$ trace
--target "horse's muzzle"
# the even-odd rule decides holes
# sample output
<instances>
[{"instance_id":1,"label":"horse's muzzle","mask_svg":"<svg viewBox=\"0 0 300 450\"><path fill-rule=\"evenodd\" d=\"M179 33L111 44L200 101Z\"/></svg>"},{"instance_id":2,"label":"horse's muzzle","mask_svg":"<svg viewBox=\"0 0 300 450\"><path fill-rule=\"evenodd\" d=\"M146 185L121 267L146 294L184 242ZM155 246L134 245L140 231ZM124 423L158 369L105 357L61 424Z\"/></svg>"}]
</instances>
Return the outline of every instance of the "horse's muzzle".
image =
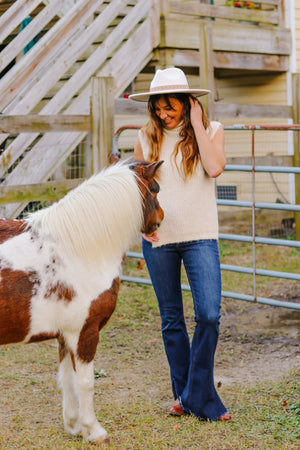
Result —
<instances>
[{"instance_id":1,"label":"horse's muzzle","mask_svg":"<svg viewBox=\"0 0 300 450\"><path fill-rule=\"evenodd\" d=\"M159 222L152 223L148 226L145 226L143 230L142 229L142 233L145 233L146 235L150 235L152 234L160 227L161 221L157 221Z\"/></svg>"}]
</instances>

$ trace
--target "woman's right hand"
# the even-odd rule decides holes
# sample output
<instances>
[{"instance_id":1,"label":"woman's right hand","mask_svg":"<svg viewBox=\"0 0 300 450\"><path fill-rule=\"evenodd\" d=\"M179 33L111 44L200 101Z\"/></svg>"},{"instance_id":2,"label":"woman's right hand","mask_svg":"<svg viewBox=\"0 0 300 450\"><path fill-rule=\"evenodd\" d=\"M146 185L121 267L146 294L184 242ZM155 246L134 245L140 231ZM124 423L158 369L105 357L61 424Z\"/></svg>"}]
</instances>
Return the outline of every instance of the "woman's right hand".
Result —
<instances>
[{"instance_id":1,"label":"woman's right hand","mask_svg":"<svg viewBox=\"0 0 300 450\"><path fill-rule=\"evenodd\" d=\"M151 243L154 242L158 242L159 240L158 236L157 236L156 232L155 232L150 235L142 234L143 238L147 241Z\"/></svg>"}]
</instances>

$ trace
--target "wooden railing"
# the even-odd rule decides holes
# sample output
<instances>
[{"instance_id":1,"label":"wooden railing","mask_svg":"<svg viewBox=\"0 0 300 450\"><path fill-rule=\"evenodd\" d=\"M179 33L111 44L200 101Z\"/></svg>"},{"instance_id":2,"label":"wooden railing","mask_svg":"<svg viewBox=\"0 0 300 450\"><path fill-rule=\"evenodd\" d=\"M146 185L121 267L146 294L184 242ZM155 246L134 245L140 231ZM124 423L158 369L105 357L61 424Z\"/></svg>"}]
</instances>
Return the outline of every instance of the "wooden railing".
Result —
<instances>
[{"instance_id":1,"label":"wooden railing","mask_svg":"<svg viewBox=\"0 0 300 450\"><path fill-rule=\"evenodd\" d=\"M38 114L18 115L0 115L0 132L5 133L39 133L43 132L52 133L92 133L92 151L91 160L92 164L91 171L94 173L98 172L101 168L107 166L110 151L112 147L113 134L114 100L111 96L112 91L113 81L111 77L105 77L101 78L92 78L91 106L89 114L73 115L60 114L54 115L42 115ZM24 184L19 181L14 185L0 187L0 205L14 204L12 208L8 205L4 210L2 207L2 216L9 217L15 216L22 211L28 202L37 201L52 201L60 198L80 183L83 179L67 179L50 182ZM9 159L2 158L2 175L6 184L6 176L10 163ZM44 147L41 157L42 159L49 149ZM101 91L105 92L105 95L98 95ZM101 128L102 132L98 133Z\"/></svg>"},{"instance_id":2,"label":"wooden railing","mask_svg":"<svg viewBox=\"0 0 300 450\"><path fill-rule=\"evenodd\" d=\"M169 0L169 13L186 14L218 19L247 22L256 24L278 25L283 26L283 21L282 0L271 0L248 2L229 0L215 0L212 5L210 1L206 3L193 0ZM237 3L241 5L245 3L250 4L249 8L237 7L233 6ZM256 5L251 8L251 4Z\"/></svg>"},{"instance_id":3,"label":"wooden railing","mask_svg":"<svg viewBox=\"0 0 300 450\"><path fill-rule=\"evenodd\" d=\"M18 0L0 18L1 41L7 44L2 51L0 60L2 72L10 62L16 62L0 80L0 112L9 115L23 115L31 113L45 115L68 114L88 114L90 109L91 85L91 78L110 75L114 78L113 97L118 97L152 57L154 47L159 43L159 0L136 0L127 2L123 0L79 0L63 14L61 13L62 1L53 0L36 14L28 25L18 34L13 34L20 23L33 12L41 2L36 0ZM85 137L86 131L59 133L22 132L16 136L2 154L0 158L0 177L7 173L5 183L10 185L34 183L48 180L49 176ZM39 39L26 55L19 56L23 49L38 33ZM8 137L8 133L1 133L0 144ZM128 54L133 54L135 58L128 58ZM25 153L30 146L30 151Z\"/></svg>"}]
</instances>

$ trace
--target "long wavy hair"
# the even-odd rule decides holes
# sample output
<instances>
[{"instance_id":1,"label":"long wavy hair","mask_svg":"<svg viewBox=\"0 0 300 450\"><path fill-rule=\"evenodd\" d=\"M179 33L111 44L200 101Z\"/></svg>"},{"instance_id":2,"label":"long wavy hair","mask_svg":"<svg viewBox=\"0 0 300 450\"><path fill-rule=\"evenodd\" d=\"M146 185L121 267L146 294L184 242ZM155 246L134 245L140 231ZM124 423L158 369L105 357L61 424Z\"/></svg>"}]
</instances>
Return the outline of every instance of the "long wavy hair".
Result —
<instances>
[{"instance_id":1,"label":"long wavy hair","mask_svg":"<svg viewBox=\"0 0 300 450\"><path fill-rule=\"evenodd\" d=\"M163 140L163 124L160 118L157 116L155 108L156 102L161 98L163 98L169 107L173 109L170 103L170 98L176 99L183 105L182 114L182 127L179 135L181 139L177 143L172 154L177 169L185 181L192 175L194 170L200 159L200 154L192 125L190 119L190 104L189 97L191 97L198 102L202 110L202 118L204 127L206 130L210 123L205 114L203 106L199 100L189 94L174 93L170 94L161 94L150 96L148 103L148 111L150 119L145 126L145 130L150 150L148 158L151 162L159 161L161 145ZM176 163L176 158L179 151L180 150L182 154L182 161L180 169Z\"/></svg>"}]
</instances>

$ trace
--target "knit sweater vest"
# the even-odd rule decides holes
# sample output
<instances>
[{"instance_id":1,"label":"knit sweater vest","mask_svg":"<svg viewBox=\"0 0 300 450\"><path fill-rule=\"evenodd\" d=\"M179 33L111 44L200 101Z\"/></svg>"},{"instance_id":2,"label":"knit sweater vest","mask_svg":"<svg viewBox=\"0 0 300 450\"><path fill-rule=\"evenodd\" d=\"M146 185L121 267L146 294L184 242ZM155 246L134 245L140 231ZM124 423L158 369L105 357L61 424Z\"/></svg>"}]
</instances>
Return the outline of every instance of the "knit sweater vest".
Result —
<instances>
[{"instance_id":1,"label":"knit sweater vest","mask_svg":"<svg viewBox=\"0 0 300 450\"><path fill-rule=\"evenodd\" d=\"M176 144L180 138L179 134L181 127L180 123L175 129L164 129L163 140L160 153L160 160L165 160L160 168L159 177L160 192L158 194L158 199L164 212L164 218L159 229L157 231L159 242L152 243L152 247L158 247L166 244L184 242L205 239L218 239L218 224L217 209L215 193L215 183L214 179L208 176L199 161L191 177L184 181L178 170L181 166L181 152L179 151L176 159L177 167L172 154ZM144 159L148 161L149 147L144 129L139 130L139 138L142 148ZM220 126L223 126L218 122L211 121L207 131L211 140Z\"/></svg>"}]
</instances>

